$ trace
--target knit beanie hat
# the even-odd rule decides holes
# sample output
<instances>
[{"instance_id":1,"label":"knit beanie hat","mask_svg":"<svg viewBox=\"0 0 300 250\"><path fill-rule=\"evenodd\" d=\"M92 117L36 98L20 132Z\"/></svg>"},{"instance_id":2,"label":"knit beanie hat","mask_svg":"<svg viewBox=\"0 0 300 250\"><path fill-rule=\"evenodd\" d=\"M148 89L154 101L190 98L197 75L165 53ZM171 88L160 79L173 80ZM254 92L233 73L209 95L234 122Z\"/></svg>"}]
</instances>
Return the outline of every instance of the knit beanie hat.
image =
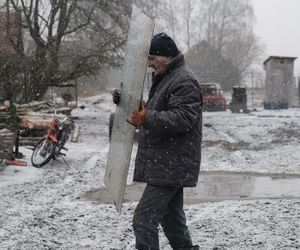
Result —
<instances>
[{"instance_id":1,"label":"knit beanie hat","mask_svg":"<svg viewBox=\"0 0 300 250\"><path fill-rule=\"evenodd\" d=\"M158 34L157 34L153 37L151 42L149 54L152 55L167 56L173 57L177 56L180 52L177 47L174 41L165 33L160 33Z\"/></svg>"}]
</instances>

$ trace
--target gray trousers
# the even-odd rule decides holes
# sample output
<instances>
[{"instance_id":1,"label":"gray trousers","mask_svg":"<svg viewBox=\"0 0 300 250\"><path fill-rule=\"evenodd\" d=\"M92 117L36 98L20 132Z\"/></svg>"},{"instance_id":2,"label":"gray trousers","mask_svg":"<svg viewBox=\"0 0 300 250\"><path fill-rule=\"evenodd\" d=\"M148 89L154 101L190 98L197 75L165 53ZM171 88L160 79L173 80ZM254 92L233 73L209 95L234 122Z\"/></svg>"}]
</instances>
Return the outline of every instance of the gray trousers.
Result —
<instances>
[{"instance_id":1,"label":"gray trousers","mask_svg":"<svg viewBox=\"0 0 300 250\"><path fill-rule=\"evenodd\" d=\"M169 242L173 249L192 246L192 243L189 231L186 225L186 219L183 208L183 188L155 186L147 184L143 194L135 210L133 220L133 227L136 238L136 249L141 250L159 250L159 243L158 226L161 225L165 234L169 241Z\"/></svg>"}]
</instances>

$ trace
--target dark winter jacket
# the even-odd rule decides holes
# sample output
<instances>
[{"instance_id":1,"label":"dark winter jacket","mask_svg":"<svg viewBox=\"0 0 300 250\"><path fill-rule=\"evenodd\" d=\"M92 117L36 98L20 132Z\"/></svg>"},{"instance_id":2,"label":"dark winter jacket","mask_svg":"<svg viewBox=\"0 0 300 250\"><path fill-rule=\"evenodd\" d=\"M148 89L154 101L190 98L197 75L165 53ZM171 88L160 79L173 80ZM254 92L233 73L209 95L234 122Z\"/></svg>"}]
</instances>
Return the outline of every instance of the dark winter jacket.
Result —
<instances>
[{"instance_id":1,"label":"dark winter jacket","mask_svg":"<svg viewBox=\"0 0 300 250\"><path fill-rule=\"evenodd\" d=\"M138 146L134 176L134 181L146 182L153 185L181 187L191 187L196 186L198 179L201 157L202 119L202 92L198 82L195 76L185 64L183 55L179 54L168 66L167 70L163 75L158 78L154 78L148 101L146 104L147 111L144 125L140 128Z\"/></svg>"},{"instance_id":2,"label":"dark winter jacket","mask_svg":"<svg viewBox=\"0 0 300 250\"><path fill-rule=\"evenodd\" d=\"M5 112L1 112L0 117L0 123L3 123L7 125L10 129L14 129L18 128L19 124L21 121L20 117L17 116L16 110L16 106L11 102L10 106L9 107Z\"/></svg>"}]
</instances>

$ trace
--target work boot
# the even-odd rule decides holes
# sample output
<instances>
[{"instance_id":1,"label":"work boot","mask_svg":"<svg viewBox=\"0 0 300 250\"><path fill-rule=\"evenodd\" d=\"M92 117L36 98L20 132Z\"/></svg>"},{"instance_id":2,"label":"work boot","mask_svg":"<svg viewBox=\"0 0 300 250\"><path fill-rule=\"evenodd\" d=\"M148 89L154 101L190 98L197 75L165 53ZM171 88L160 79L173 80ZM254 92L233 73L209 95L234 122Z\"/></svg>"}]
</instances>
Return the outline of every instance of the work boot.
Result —
<instances>
[{"instance_id":1,"label":"work boot","mask_svg":"<svg viewBox=\"0 0 300 250\"><path fill-rule=\"evenodd\" d=\"M200 249L198 245L194 245L196 246L185 247L173 249L174 250L200 250Z\"/></svg>"}]
</instances>

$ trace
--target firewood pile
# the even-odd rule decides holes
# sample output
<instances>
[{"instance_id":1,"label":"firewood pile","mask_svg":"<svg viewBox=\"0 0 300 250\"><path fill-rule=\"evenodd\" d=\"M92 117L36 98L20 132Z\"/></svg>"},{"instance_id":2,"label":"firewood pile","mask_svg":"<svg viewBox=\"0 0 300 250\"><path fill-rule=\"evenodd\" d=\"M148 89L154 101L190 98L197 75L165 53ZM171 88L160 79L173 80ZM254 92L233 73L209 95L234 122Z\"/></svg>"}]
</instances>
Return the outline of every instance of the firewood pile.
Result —
<instances>
[{"instance_id":1,"label":"firewood pile","mask_svg":"<svg viewBox=\"0 0 300 250\"><path fill-rule=\"evenodd\" d=\"M19 146L35 146L43 137L46 133L54 117L54 109L50 107L47 103L43 101L39 102L35 101L30 103L20 105L16 104L16 110L17 116L21 118L22 122L21 130L19 136ZM70 117L72 109L76 106L70 107L63 107L57 108L56 106L57 117L61 119L69 115ZM79 128L75 123L75 128L71 137L72 142L78 142L79 132ZM2 145L4 142L4 138L9 138L12 136L7 136L6 134L1 137L3 130L0 134ZM0 111L5 111L4 107L0 107ZM9 125L7 123L4 127L9 129Z\"/></svg>"},{"instance_id":2,"label":"firewood pile","mask_svg":"<svg viewBox=\"0 0 300 250\"><path fill-rule=\"evenodd\" d=\"M17 114L22 120L25 128L21 130L19 144L21 146L33 146L37 144L42 138L46 133L54 117L54 110L45 103L47 102L31 102L31 103L19 105L16 105ZM61 119L67 116L70 116L72 109L68 107L62 107L60 108L56 108L57 115L56 116Z\"/></svg>"},{"instance_id":3,"label":"firewood pile","mask_svg":"<svg viewBox=\"0 0 300 250\"><path fill-rule=\"evenodd\" d=\"M41 111L43 113L53 113L53 111L47 104L47 102L41 101L43 102L39 102L35 101L30 103L20 105L16 105L17 110L17 114L21 116L24 115L25 115L29 112L39 112ZM70 115L72 110L72 108L68 107L60 107L62 108L57 108L57 113L68 115Z\"/></svg>"},{"instance_id":4,"label":"firewood pile","mask_svg":"<svg viewBox=\"0 0 300 250\"><path fill-rule=\"evenodd\" d=\"M35 112L37 112L43 110L49 110L49 106L45 103L47 102L39 102L35 101L30 103L24 104L18 104L16 105L17 113L19 116L24 115L30 111Z\"/></svg>"},{"instance_id":5,"label":"firewood pile","mask_svg":"<svg viewBox=\"0 0 300 250\"><path fill-rule=\"evenodd\" d=\"M30 129L34 129L47 130L50 124L54 117L54 113L51 114L46 112L47 113L39 112L33 112L29 111L31 112L26 113L23 115L19 115L19 116L22 120L26 121L27 126L26 127ZM63 119L66 115L62 114L58 114L56 115L59 119Z\"/></svg>"}]
</instances>

